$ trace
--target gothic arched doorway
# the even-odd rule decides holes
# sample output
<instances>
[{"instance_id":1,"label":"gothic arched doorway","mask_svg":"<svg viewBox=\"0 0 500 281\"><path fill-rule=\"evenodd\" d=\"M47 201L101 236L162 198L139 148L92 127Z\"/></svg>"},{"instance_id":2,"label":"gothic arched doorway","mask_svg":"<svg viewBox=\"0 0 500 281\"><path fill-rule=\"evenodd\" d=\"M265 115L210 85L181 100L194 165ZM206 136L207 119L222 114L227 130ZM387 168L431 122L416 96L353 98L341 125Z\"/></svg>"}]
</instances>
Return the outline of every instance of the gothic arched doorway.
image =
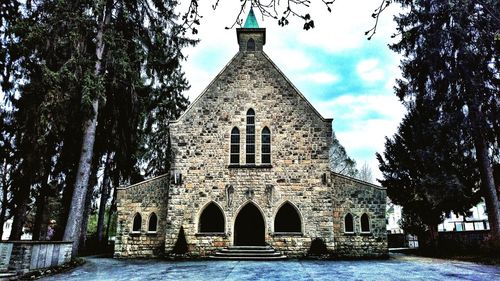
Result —
<instances>
[{"instance_id":1,"label":"gothic arched doorway","mask_svg":"<svg viewBox=\"0 0 500 281\"><path fill-rule=\"evenodd\" d=\"M265 226L264 219L259 209L252 203L248 203L240 210L236 218L234 228L234 245L244 245L248 246L263 245L265 244Z\"/></svg>"}]
</instances>

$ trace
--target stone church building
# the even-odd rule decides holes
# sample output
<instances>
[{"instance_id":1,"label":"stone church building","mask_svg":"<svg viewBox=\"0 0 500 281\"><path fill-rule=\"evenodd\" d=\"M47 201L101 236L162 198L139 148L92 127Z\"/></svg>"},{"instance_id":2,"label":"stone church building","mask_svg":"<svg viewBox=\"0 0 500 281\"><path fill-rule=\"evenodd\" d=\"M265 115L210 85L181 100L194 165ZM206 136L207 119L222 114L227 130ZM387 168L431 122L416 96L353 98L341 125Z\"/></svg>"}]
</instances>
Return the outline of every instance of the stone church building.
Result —
<instances>
[{"instance_id":1,"label":"stone church building","mask_svg":"<svg viewBox=\"0 0 500 281\"><path fill-rule=\"evenodd\" d=\"M331 172L329 166L329 153L332 135L332 119L324 118L293 85L266 54L263 49L266 42L266 30L258 26L252 11L243 27L236 30L239 51L181 116L170 124L173 159L171 173L118 189L118 225L114 256L120 258L165 256L171 253L179 239L185 240L190 255L203 257L210 256L226 247L267 245L287 257L299 257L307 254L313 240L320 239L332 255L340 257L379 257L388 255L385 213L386 203L386 190L378 186Z\"/></svg>"}]
</instances>

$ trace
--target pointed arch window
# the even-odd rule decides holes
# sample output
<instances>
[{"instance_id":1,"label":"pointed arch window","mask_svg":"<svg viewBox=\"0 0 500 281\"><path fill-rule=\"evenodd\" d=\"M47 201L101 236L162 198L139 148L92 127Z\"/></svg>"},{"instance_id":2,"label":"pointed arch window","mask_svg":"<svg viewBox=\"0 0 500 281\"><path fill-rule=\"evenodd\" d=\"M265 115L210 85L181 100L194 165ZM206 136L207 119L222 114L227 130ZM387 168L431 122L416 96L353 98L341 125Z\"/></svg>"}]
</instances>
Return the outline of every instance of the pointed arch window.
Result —
<instances>
[{"instance_id":1,"label":"pointed arch window","mask_svg":"<svg viewBox=\"0 0 500 281\"><path fill-rule=\"evenodd\" d=\"M239 164L240 148L240 133L238 128L234 127L231 132L231 136L230 153L230 164Z\"/></svg>"},{"instance_id":2,"label":"pointed arch window","mask_svg":"<svg viewBox=\"0 0 500 281\"><path fill-rule=\"evenodd\" d=\"M250 38L247 42L247 51L255 51L255 42L253 38Z\"/></svg>"},{"instance_id":3,"label":"pointed arch window","mask_svg":"<svg viewBox=\"0 0 500 281\"><path fill-rule=\"evenodd\" d=\"M261 142L261 160L262 164L270 164L271 162L271 133L268 127L264 127L261 134L262 141Z\"/></svg>"},{"instance_id":4,"label":"pointed arch window","mask_svg":"<svg viewBox=\"0 0 500 281\"><path fill-rule=\"evenodd\" d=\"M158 219L156 214L154 212L150 215L148 223L148 232L156 232L157 230Z\"/></svg>"},{"instance_id":5,"label":"pointed arch window","mask_svg":"<svg viewBox=\"0 0 500 281\"><path fill-rule=\"evenodd\" d=\"M354 231L353 216L349 213L347 214L346 215L344 221L344 229L345 233L354 233Z\"/></svg>"},{"instance_id":6,"label":"pointed arch window","mask_svg":"<svg viewBox=\"0 0 500 281\"><path fill-rule=\"evenodd\" d=\"M247 112L246 134L246 164L255 164L255 112L253 109L249 109Z\"/></svg>"},{"instance_id":7,"label":"pointed arch window","mask_svg":"<svg viewBox=\"0 0 500 281\"><path fill-rule=\"evenodd\" d=\"M222 211L214 202L212 202L206 206L200 216L199 223L199 233L224 233L225 229L225 225L224 218Z\"/></svg>"},{"instance_id":8,"label":"pointed arch window","mask_svg":"<svg viewBox=\"0 0 500 281\"><path fill-rule=\"evenodd\" d=\"M134 217L133 222L132 232L139 232L141 231L142 219L140 214L138 213L136 213Z\"/></svg>"},{"instance_id":9,"label":"pointed arch window","mask_svg":"<svg viewBox=\"0 0 500 281\"><path fill-rule=\"evenodd\" d=\"M279 232L292 233L301 233L301 221L299 213L296 209L291 203L287 202L288 203L283 204L280 208L276 214L274 222L274 232L281 233Z\"/></svg>"},{"instance_id":10,"label":"pointed arch window","mask_svg":"<svg viewBox=\"0 0 500 281\"><path fill-rule=\"evenodd\" d=\"M369 218L367 214L365 212L361 217L361 232L368 233L370 232Z\"/></svg>"}]
</instances>

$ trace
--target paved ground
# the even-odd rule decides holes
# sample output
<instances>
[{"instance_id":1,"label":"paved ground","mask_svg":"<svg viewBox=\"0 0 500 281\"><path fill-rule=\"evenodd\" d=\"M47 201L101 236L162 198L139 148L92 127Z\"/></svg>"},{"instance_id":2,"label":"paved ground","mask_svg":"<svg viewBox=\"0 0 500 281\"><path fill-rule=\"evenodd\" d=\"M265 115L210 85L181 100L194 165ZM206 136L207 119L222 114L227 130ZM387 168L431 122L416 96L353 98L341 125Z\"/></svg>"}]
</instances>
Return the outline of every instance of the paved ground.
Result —
<instances>
[{"instance_id":1,"label":"paved ground","mask_svg":"<svg viewBox=\"0 0 500 281\"><path fill-rule=\"evenodd\" d=\"M88 258L86 264L69 272L49 277L43 280L79 280L83 281L100 280L173 280L177 281L192 280L264 280L268 281L283 280L407 280L500 280L500 267L483 265L468 262L464 262L408 256L401 254L392 254L390 260L336 261L321 261L299 260L273 261L189 261L175 262L152 260L118 260L106 258Z\"/></svg>"}]
</instances>

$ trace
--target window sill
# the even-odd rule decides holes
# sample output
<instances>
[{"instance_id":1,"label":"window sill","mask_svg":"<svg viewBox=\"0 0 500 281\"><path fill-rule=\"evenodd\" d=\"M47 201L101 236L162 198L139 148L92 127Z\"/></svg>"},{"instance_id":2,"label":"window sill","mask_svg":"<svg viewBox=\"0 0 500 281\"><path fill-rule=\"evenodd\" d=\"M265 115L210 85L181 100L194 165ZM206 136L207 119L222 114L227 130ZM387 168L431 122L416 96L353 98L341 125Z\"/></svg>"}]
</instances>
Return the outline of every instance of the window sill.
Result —
<instances>
[{"instance_id":1,"label":"window sill","mask_svg":"<svg viewBox=\"0 0 500 281\"><path fill-rule=\"evenodd\" d=\"M258 165L252 164L242 164L244 165L236 164L229 164L228 167L230 169L236 169L240 168L244 169L248 168L252 169L265 169L272 168L272 165L270 164L262 164Z\"/></svg>"},{"instance_id":2,"label":"window sill","mask_svg":"<svg viewBox=\"0 0 500 281\"><path fill-rule=\"evenodd\" d=\"M146 234L149 235L156 235L157 233L157 231L147 231Z\"/></svg>"},{"instance_id":3,"label":"window sill","mask_svg":"<svg viewBox=\"0 0 500 281\"><path fill-rule=\"evenodd\" d=\"M226 233L222 232L204 232L200 233L196 233L195 236L198 237L216 236L226 237Z\"/></svg>"},{"instance_id":4,"label":"window sill","mask_svg":"<svg viewBox=\"0 0 500 281\"><path fill-rule=\"evenodd\" d=\"M365 236L369 236L373 234L370 232L361 232L360 235Z\"/></svg>"},{"instance_id":5,"label":"window sill","mask_svg":"<svg viewBox=\"0 0 500 281\"><path fill-rule=\"evenodd\" d=\"M294 236L299 237L303 236L303 233L301 232L275 232L274 231L273 236Z\"/></svg>"},{"instance_id":6,"label":"window sill","mask_svg":"<svg viewBox=\"0 0 500 281\"><path fill-rule=\"evenodd\" d=\"M128 234L131 236L137 236L141 235L141 232L139 231L132 231Z\"/></svg>"},{"instance_id":7,"label":"window sill","mask_svg":"<svg viewBox=\"0 0 500 281\"><path fill-rule=\"evenodd\" d=\"M344 235L350 236L354 236L357 234L354 232L344 232Z\"/></svg>"}]
</instances>

